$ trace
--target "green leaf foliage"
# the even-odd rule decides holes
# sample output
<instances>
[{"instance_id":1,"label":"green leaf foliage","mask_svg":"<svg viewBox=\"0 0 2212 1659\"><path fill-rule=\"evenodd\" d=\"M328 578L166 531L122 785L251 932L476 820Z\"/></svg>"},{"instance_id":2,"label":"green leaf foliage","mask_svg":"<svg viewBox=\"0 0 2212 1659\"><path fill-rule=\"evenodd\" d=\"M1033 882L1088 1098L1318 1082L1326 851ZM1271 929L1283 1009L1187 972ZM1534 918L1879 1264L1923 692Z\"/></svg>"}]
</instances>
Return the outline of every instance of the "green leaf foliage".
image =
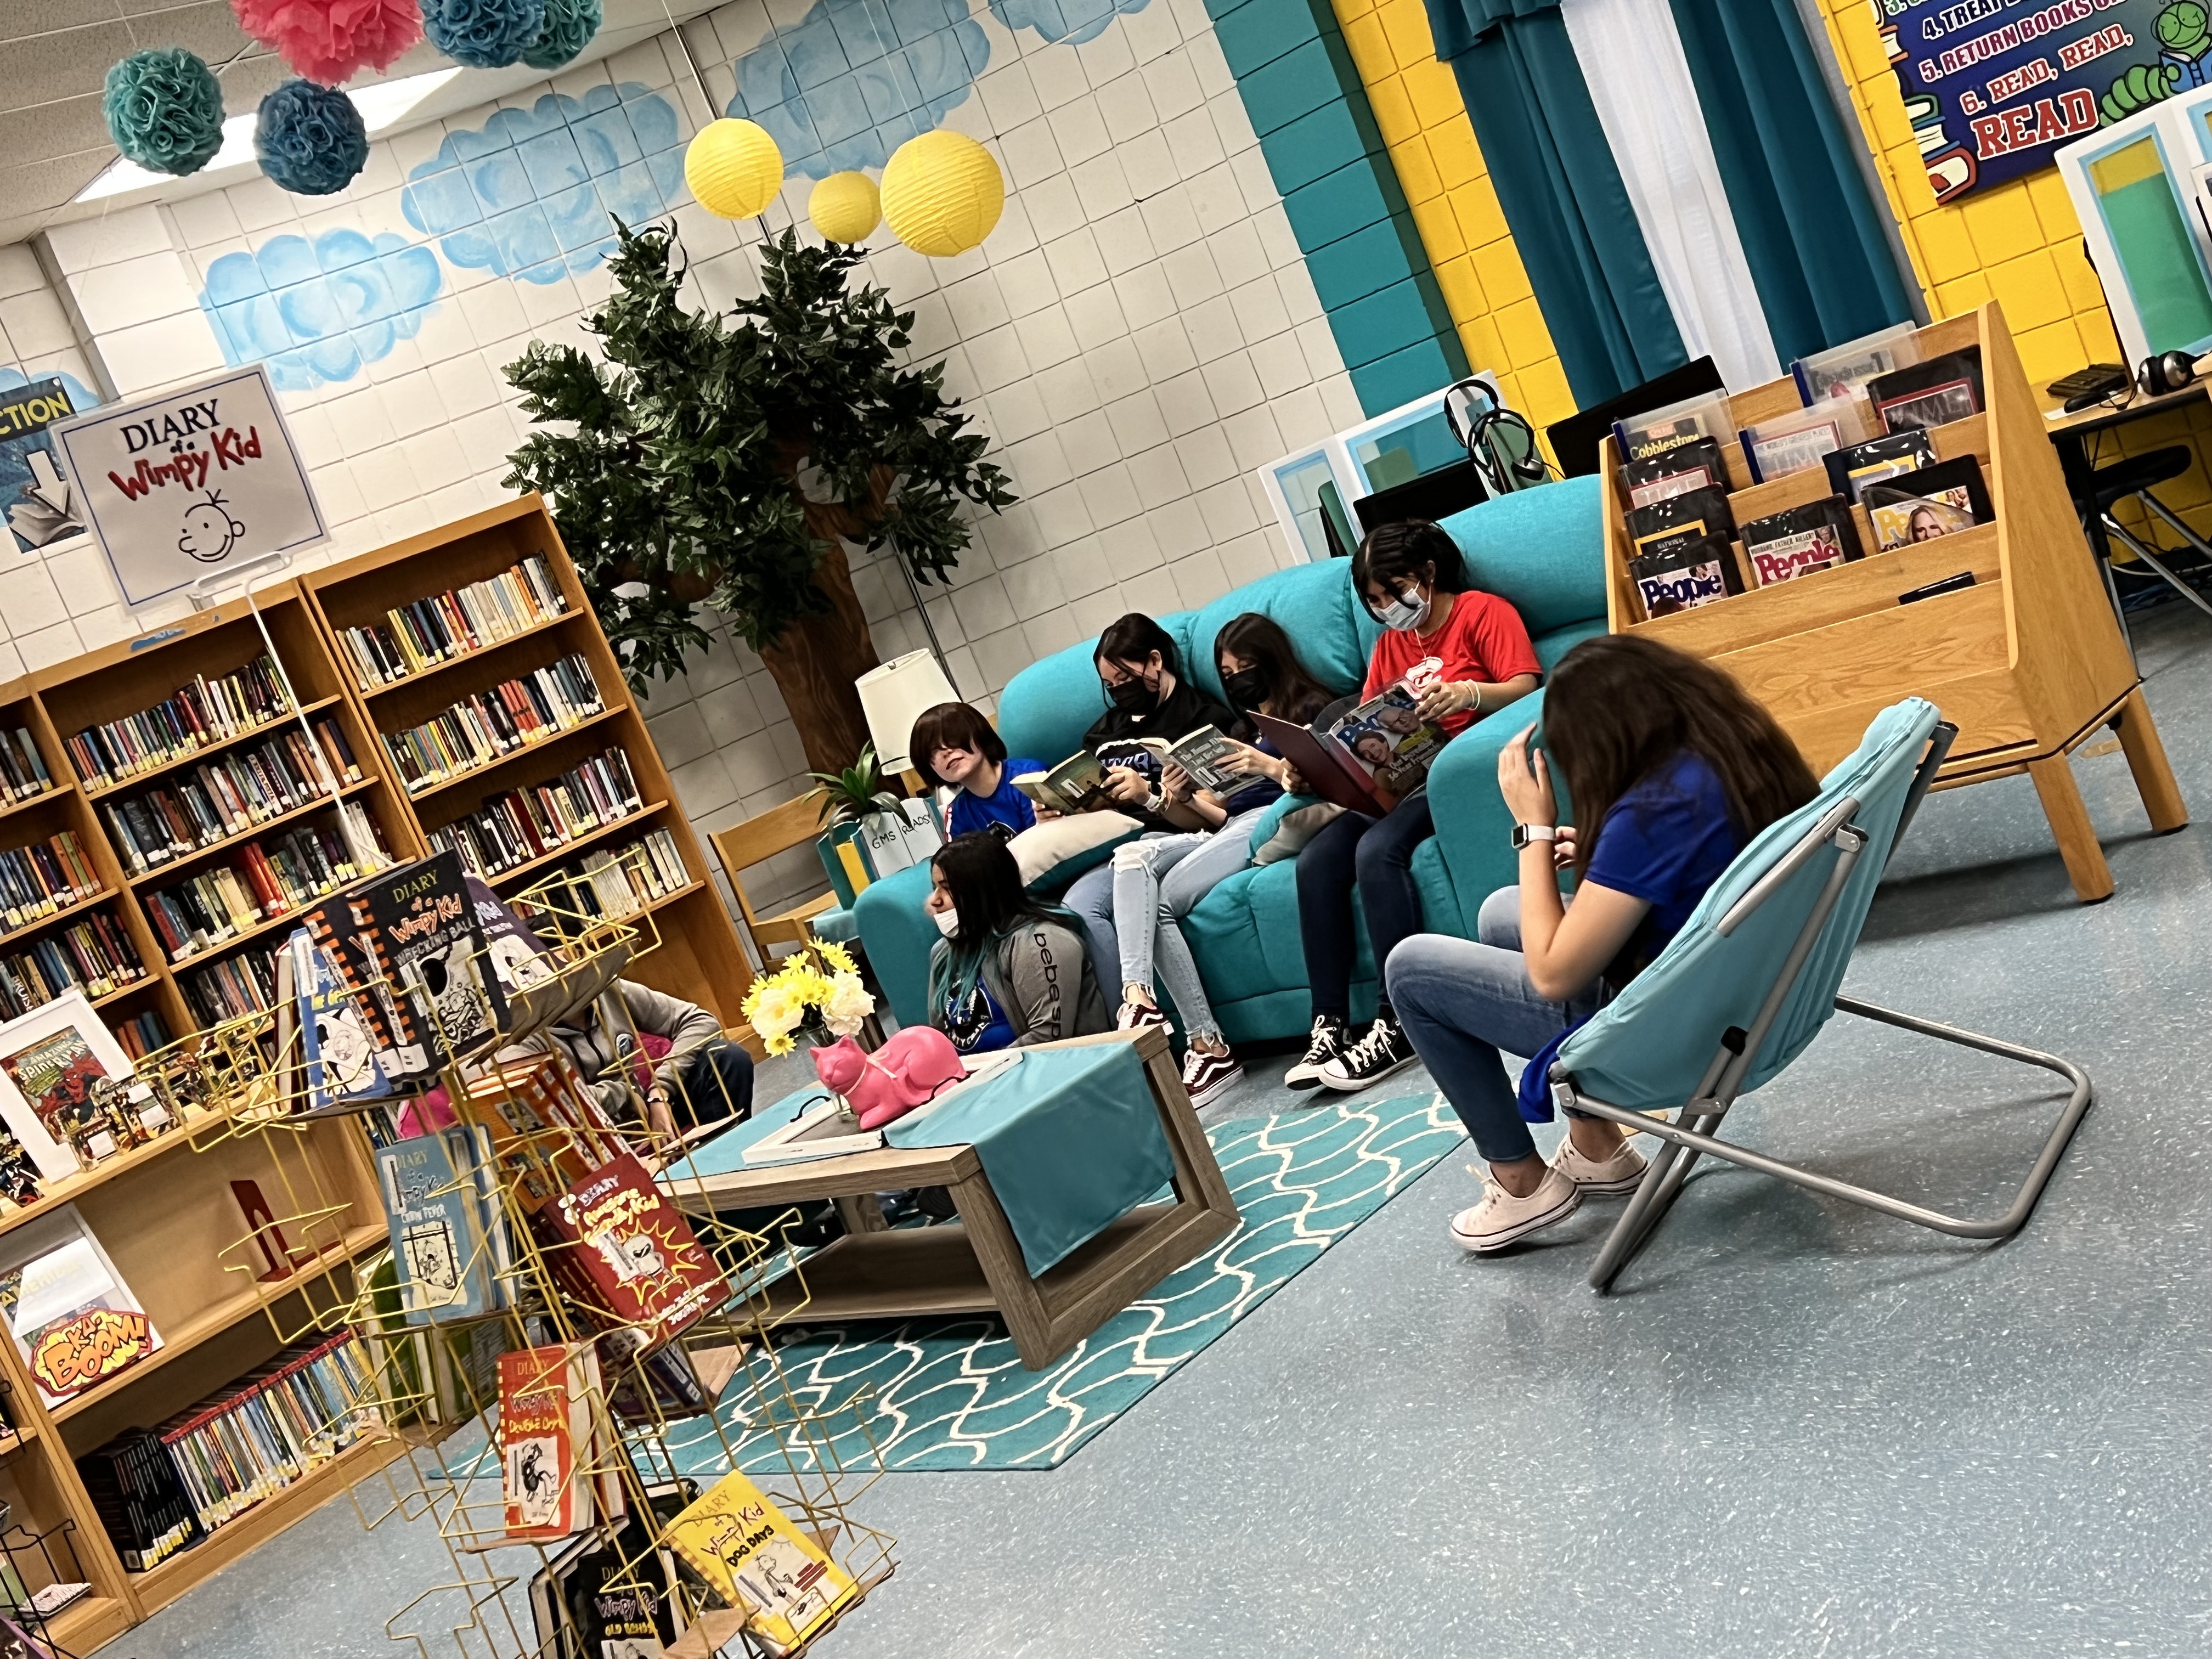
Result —
<instances>
[{"instance_id":1,"label":"green leaf foliage","mask_svg":"<svg viewBox=\"0 0 2212 1659\"><path fill-rule=\"evenodd\" d=\"M600 361L573 347L536 341L505 372L536 428L510 458L509 488L536 489L547 498L583 584L635 686L674 674L708 639L692 616L702 599L729 617L753 648L771 645L799 618L831 609L814 576L835 536L896 551L921 582L945 581L972 534L963 505L999 510L1016 501L1005 471L984 458L989 441L942 390L943 363L902 367L914 315L894 311L884 289L848 281L861 256L853 248L804 246L789 229L759 249L763 292L723 317L681 304L684 265L672 228L656 224L634 232L617 220L613 293L582 325L599 339Z\"/></svg>"}]
</instances>

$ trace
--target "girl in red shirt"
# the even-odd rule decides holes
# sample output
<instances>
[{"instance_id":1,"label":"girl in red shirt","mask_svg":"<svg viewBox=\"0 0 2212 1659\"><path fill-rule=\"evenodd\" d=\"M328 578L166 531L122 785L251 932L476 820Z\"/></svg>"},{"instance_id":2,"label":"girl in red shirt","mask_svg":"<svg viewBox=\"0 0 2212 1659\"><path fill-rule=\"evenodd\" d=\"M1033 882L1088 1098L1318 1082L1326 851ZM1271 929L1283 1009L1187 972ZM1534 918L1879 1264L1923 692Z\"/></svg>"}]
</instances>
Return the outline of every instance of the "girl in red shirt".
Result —
<instances>
[{"instance_id":1,"label":"girl in red shirt","mask_svg":"<svg viewBox=\"0 0 2212 1659\"><path fill-rule=\"evenodd\" d=\"M1361 1091L1418 1058L1384 995L1371 1028L1358 1042L1349 1042L1350 990L1356 939L1352 906L1355 884L1376 963L1383 963L1397 943L1421 930L1420 900L1410 870L1413 853L1434 829L1425 785L1380 817L1346 811L1315 836L1299 855L1297 872L1302 939L1314 1018L1309 1048L1284 1079L1289 1087ZM1351 564L1353 589L1385 630L1372 650L1362 697L1371 697L1402 678L1419 694L1420 714L1438 723L1448 738L1534 690L1541 670L1524 625L1509 602L1468 588L1458 546L1440 526L1419 520L1378 526L1364 539Z\"/></svg>"}]
</instances>

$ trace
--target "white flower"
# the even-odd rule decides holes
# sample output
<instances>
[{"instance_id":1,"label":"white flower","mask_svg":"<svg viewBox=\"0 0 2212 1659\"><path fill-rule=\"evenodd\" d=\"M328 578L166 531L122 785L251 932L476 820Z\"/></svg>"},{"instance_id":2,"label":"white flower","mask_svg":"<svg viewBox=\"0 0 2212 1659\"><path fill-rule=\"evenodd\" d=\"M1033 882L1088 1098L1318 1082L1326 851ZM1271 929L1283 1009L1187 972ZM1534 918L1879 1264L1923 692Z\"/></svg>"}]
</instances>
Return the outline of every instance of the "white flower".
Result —
<instances>
[{"instance_id":1,"label":"white flower","mask_svg":"<svg viewBox=\"0 0 2212 1659\"><path fill-rule=\"evenodd\" d=\"M755 1031L765 1039L781 1036L799 1026L805 1016L805 1006L787 987L770 981L762 983L748 1015Z\"/></svg>"},{"instance_id":2,"label":"white flower","mask_svg":"<svg viewBox=\"0 0 2212 1659\"><path fill-rule=\"evenodd\" d=\"M830 994L821 1002L821 1012L824 1024L834 1036L843 1038L859 1032L864 1021L875 1012L874 999L867 993L856 973L837 972L831 976Z\"/></svg>"}]
</instances>

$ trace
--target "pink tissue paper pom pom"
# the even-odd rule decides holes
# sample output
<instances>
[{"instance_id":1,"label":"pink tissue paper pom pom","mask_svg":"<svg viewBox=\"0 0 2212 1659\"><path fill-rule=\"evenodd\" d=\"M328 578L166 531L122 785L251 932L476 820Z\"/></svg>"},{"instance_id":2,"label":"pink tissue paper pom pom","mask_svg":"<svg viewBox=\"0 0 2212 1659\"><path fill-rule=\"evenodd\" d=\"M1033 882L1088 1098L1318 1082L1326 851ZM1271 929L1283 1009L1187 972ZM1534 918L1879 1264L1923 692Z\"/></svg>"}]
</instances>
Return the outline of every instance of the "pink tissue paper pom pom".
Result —
<instances>
[{"instance_id":1,"label":"pink tissue paper pom pom","mask_svg":"<svg viewBox=\"0 0 2212 1659\"><path fill-rule=\"evenodd\" d=\"M337 87L365 68L386 69L422 37L422 21L419 0L230 0L240 27L257 41L275 50L302 76L324 87Z\"/></svg>"}]
</instances>

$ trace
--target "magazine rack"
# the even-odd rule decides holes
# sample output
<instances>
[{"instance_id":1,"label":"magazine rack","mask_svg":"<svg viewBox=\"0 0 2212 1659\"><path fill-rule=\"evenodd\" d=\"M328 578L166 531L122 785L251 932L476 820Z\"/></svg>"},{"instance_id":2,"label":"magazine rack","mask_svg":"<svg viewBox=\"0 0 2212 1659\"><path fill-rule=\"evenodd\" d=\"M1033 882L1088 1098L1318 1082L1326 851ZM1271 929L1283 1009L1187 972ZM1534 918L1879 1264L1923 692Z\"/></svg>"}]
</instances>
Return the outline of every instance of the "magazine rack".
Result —
<instances>
[{"instance_id":1,"label":"magazine rack","mask_svg":"<svg viewBox=\"0 0 2212 1659\"><path fill-rule=\"evenodd\" d=\"M1995 521L1672 614L1641 621L1627 570L1626 503L1613 439L1607 437L1604 517L1609 623L1613 632L1635 631L1718 663L1773 712L1818 775L1853 750L1875 712L1910 695L1929 698L1960 732L1935 787L1942 789L2026 773L2033 781L2076 895L2085 902L2108 897L2114 882L2067 757L2104 726L2116 732L2154 832L2178 830L2189 821L2185 805L1999 306L1918 330L1921 358L1980 345L1984 386L1984 412L1931 430L1939 460L1972 454L1982 464ZM1729 502L1737 526L1829 495L1826 474L1818 469L1751 485L1738 445L1721 445L1729 471ZM1795 380L1786 378L1731 398L1735 424L1747 426L1800 407ZM1905 605L1899 596L1966 571L1974 586ZM1852 507L1864 548L1875 545L1863 507Z\"/></svg>"}]
</instances>

